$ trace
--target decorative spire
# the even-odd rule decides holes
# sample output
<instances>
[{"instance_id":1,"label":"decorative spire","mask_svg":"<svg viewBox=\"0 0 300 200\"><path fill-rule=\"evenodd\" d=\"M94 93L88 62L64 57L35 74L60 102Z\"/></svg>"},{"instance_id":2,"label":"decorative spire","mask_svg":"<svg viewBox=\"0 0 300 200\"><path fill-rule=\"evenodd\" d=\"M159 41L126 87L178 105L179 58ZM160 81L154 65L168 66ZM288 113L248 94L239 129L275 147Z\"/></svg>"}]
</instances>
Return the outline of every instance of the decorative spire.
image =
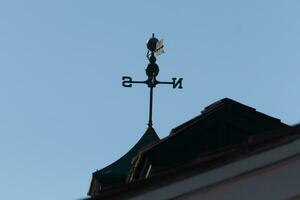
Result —
<instances>
[{"instance_id":1,"label":"decorative spire","mask_svg":"<svg viewBox=\"0 0 300 200\"><path fill-rule=\"evenodd\" d=\"M146 81L133 81L131 77L129 76L123 76L122 79L123 80L122 85L125 87L132 87L132 84L136 83L140 83L145 84L150 88L149 113L148 127L152 127L153 123L152 122L152 118L153 98L153 90L156 85L161 84L169 84L173 85L174 90L175 88L182 89L182 78L172 78L172 81L168 82L166 82L158 81L156 78L159 73L159 67L156 63L156 59L155 55L159 55L163 53L164 53L163 44L163 40L159 40L153 36L155 35L153 33L152 36L147 42L147 46L148 50L147 55L149 62L145 70L148 78Z\"/></svg>"}]
</instances>

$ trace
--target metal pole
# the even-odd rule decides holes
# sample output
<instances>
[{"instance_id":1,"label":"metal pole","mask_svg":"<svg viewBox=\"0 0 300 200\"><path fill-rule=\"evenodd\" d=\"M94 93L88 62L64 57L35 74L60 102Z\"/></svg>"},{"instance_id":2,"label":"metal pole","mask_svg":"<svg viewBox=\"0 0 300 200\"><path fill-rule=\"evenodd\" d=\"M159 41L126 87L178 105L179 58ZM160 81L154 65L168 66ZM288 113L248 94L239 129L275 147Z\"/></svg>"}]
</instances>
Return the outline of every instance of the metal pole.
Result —
<instances>
[{"instance_id":1,"label":"metal pole","mask_svg":"<svg viewBox=\"0 0 300 200\"><path fill-rule=\"evenodd\" d=\"M151 84L150 89L150 97L149 112L149 119L148 126L151 127L152 127L152 113L153 99L153 87Z\"/></svg>"}]
</instances>

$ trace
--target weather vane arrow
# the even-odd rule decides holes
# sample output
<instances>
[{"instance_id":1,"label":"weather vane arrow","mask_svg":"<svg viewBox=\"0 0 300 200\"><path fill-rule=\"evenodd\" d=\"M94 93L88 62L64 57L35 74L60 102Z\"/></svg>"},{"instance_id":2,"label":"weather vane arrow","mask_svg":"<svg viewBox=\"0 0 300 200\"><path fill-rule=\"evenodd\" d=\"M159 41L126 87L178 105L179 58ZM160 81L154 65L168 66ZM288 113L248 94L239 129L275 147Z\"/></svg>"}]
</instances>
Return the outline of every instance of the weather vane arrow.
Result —
<instances>
[{"instance_id":1,"label":"weather vane arrow","mask_svg":"<svg viewBox=\"0 0 300 200\"><path fill-rule=\"evenodd\" d=\"M179 88L177 89L182 89L182 83L183 79L181 78L172 78L172 81L158 81L156 78L159 72L159 67L156 63L156 59L155 55L157 56L163 53L164 53L164 49L163 40L159 40L153 36L155 35L153 33L152 36L147 42L147 49L148 47L147 57L149 61L149 63L145 69L147 77L148 77L147 80L143 81L135 81L129 76L123 76L122 79L123 80L122 85L125 87L132 87L132 84L146 84L150 89L150 94L149 113L149 117L148 126L152 128L152 117L153 97L153 88L157 86L155 85L162 84L168 84L172 85L174 89Z\"/></svg>"}]
</instances>

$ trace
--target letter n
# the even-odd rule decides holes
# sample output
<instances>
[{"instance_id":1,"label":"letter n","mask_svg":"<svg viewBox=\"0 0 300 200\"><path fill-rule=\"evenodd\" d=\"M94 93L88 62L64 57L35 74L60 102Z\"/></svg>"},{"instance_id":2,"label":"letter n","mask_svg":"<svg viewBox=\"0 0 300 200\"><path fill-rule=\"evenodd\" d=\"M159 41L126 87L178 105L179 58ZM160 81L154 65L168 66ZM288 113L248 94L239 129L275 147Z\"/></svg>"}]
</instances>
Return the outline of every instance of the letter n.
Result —
<instances>
[{"instance_id":1,"label":"letter n","mask_svg":"<svg viewBox=\"0 0 300 200\"><path fill-rule=\"evenodd\" d=\"M182 82L183 78L179 78L177 81L177 78L172 78L173 82L173 88L176 89L174 88L178 87L178 89L182 89L183 87L182 86Z\"/></svg>"}]
</instances>

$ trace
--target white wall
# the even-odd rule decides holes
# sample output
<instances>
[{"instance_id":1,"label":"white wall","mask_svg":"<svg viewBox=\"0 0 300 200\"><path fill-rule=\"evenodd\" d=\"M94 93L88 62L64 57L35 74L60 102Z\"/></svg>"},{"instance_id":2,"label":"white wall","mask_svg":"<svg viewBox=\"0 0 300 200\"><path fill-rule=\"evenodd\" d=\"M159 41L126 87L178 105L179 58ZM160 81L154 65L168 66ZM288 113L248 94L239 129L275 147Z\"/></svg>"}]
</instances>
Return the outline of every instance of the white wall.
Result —
<instances>
[{"instance_id":1,"label":"white wall","mask_svg":"<svg viewBox=\"0 0 300 200\"><path fill-rule=\"evenodd\" d=\"M231 200L235 199L248 200L281 200L290 199L297 196L299 200L300 190L300 155L296 159L292 159L287 162L282 163L265 169L236 178L230 181L226 181L215 186L209 188L196 191L191 193L187 195L184 195L175 199L182 200L200 199L203 200Z\"/></svg>"}]
</instances>

